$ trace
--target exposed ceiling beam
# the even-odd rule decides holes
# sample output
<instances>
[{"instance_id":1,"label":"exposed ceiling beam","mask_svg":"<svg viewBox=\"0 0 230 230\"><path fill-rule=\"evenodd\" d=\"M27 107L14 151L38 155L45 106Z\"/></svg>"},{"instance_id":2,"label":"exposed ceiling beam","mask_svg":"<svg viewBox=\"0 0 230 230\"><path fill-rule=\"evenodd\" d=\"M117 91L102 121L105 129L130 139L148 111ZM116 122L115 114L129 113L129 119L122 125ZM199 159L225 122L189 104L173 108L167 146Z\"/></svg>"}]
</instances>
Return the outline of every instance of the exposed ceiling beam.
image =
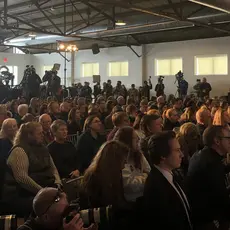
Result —
<instances>
[{"instance_id":1,"label":"exposed ceiling beam","mask_svg":"<svg viewBox=\"0 0 230 230\"><path fill-rule=\"evenodd\" d=\"M81 13L80 11L75 5L72 0L70 0L70 1L72 5L75 10L85 23L87 26L87 20L85 19L84 18Z\"/></svg>"},{"instance_id":2,"label":"exposed ceiling beam","mask_svg":"<svg viewBox=\"0 0 230 230\"><path fill-rule=\"evenodd\" d=\"M46 31L45 30L45 29L40 28L30 23L19 18L9 14L7 14L8 17L13 19L17 21L17 22L21 22L23 24L28 25L28 26L37 30L40 30L41 33Z\"/></svg>"},{"instance_id":3,"label":"exposed ceiling beam","mask_svg":"<svg viewBox=\"0 0 230 230\"><path fill-rule=\"evenodd\" d=\"M188 0L191 2L201 5L217 10L224 12L228 14L230 14L230 4L229 0L201 0L203 1L199 0Z\"/></svg>"},{"instance_id":4,"label":"exposed ceiling beam","mask_svg":"<svg viewBox=\"0 0 230 230\"><path fill-rule=\"evenodd\" d=\"M39 5L36 0L31 0L34 4L44 16L54 27L54 28L58 29L56 30L58 31L62 34L64 33L59 29L60 28L56 26L56 25L49 17L43 10Z\"/></svg>"},{"instance_id":5,"label":"exposed ceiling beam","mask_svg":"<svg viewBox=\"0 0 230 230\"><path fill-rule=\"evenodd\" d=\"M100 13L105 17L111 21L114 22L116 22L115 18L104 12L102 12L100 11L102 10L97 7L89 3L88 0L82 0L83 3L94 10Z\"/></svg>"},{"instance_id":6,"label":"exposed ceiling beam","mask_svg":"<svg viewBox=\"0 0 230 230\"><path fill-rule=\"evenodd\" d=\"M143 8L129 4L121 2L116 2L109 0L89 0L92 2L105 3L103 4L115 5L123 8L128 9L135 11L140 12L144 14L152 15L161 17L169 19L176 21L189 22L192 24L203 27L208 28L209 28L216 31L225 33L230 34L230 31L228 30L222 29L218 27L200 22L193 20L185 19L181 20L176 17L167 15L164 13L156 13L151 10Z\"/></svg>"}]
</instances>

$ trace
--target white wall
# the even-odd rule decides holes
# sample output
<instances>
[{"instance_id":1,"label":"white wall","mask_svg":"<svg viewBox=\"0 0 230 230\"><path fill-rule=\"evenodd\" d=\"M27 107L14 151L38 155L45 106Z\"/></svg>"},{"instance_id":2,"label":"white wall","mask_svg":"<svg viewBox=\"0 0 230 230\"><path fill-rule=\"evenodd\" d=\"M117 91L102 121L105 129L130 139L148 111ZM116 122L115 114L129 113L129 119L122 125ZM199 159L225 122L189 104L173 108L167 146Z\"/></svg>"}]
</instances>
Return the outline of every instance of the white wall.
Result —
<instances>
[{"instance_id":1,"label":"white wall","mask_svg":"<svg viewBox=\"0 0 230 230\"><path fill-rule=\"evenodd\" d=\"M18 84L21 81L24 74L24 71L26 67L26 65L35 65L36 61L35 62L35 57L32 55L22 54L4 53L0 53L0 65L17 66L18 66ZM8 60L5 64L4 62L4 58L7 58Z\"/></svg>"},{"instance_id":2,"label":"white wall","mask_svg":"<svg viewBox=\"0 0 230 230\"><path fill-rule=\"evenodd\" d=\"M101 77L101 82L105 82L109 79L111 79L114 86L118 80L121 80L124 85L128 87L133 83L139 86L142 84L142 63L141 58L139 58L127 47L119 47L117 48L111 48L101 49L100 53L96 55L93 55L91 50L79 51L76 55L75 78L77 82L82 81L80 82L88 81L92 84L92 78L82 78L82 63L87 62L95 62L99 63L99 70ZM117 77L108 77L108 63L115 61L129 61L129 76ZM141 47L133 47L139 55L143 52Z\"/></svg>"},{"instance_id":3,"label":"white wall","mask_svg":"<svg viewBox=\"0 0 230 230\"><path fill-rule=\"evenodd\" d=\"M189 91L192 91L192 88L196 82L196 79L199 79L205 76L203 76L195 76L194 61L194 56L205 55L228 54L229 75L230 73L230 46L229 48L230 41L230 37L223 37L225 38L204 39L198 40L177 42L156 44L147 45L146 49L147 51L147 71L148 75L154 76L155 71L154 60L158 58L164 58L183 57L183 70L185 78L189 84ZM212 96L216 95L220 96L225 95L230 87L230 76L206 76L208 82L211 84L213 89L211 93ZM175 76L167 76L164 81L166 89L166 94L175 93L176 91L176 85L174 85L175 80ZM156 84L158 78L154 77L153 79L153 83Z\"/></svg>"},{"instance_id":4,"label":"white wall","mask_svg":"<svg viewBox=\"0 0 230 230\"><path fill-rule=\"evenodd\" d=\"M230 73L230 37L225 37L223 38L205 39L189 41L176 42L146 45L142 47L134 47L138 54L144 54L143 58L138 58L128 47L110 48L101 49L101 52L97 55L93 55L91 50L84 50L76 53L75 62L75 77L74 75L75 82L80 82L88 81L92 83L92 78L82 78L82 63L87 62L99 62L101 79L102 82L107 81L108 77L108 63L111 61L129 61L129 77L110 77L114 86L118 80L121 80L126 86L130 86L133 83L138 86L142 85L143 80L147 79L149 75L152 76L153 85L155 85L157 81L157 77L154 76L155 71L154 60L158 58L164 58L183 57L183 70L185 78L189 83L189 90L191 91L193 86L196 82L196 78L201 78L204 76L195 76L194 71L194 56L205 55L228 54L229 70ZM35 55L31 60L28 56L24 62L26 65L28 61L35 61L35 66L40 76L43 76L43 65L52 65L55 63L61 63L61 69L59 73L60 76L64 76L64 59L58 54L41 54L39 55ZM212 95L225 95L230 87L230 80L229 76L206 76L208 81L210 82L213 87ZM175 93L176 91L176 84L174 86L175 76L167 76L164 81L166 88L166 94ZM71 77L71 62L67 62L67 77ZM23 59L16 58L15 60L21 63ZM70 54L68 54L66 58L70 59ZM153 90L151 94L156 94Z\"/></svg>"}]
</instances>

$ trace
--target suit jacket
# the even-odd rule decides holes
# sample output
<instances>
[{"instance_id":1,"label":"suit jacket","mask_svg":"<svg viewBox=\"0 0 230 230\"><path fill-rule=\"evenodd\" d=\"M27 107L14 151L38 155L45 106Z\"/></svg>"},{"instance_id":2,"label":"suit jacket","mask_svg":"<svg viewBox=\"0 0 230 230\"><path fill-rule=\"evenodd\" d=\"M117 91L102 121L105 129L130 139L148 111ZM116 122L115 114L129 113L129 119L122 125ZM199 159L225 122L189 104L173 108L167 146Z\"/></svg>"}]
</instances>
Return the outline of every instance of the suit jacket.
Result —
<instances>
[{"instance_id":1,"label":"suit jacket","mask_svg":"<svg viewBox=\"0 0 230 230\"><path fill-rule=\"evenodd\" d=\"M180 197L177 192L164 176L157 168L153 166L151 171L146 181L142 203L142 214L144 214L142 219L147 229L147 226L153 226L153 228L163 230L173 229L178 230L189 230L191 229L186 213L185 209Z\"/></svg>"},{"instance_id":2,"label":"suit jacket","mask_svg":"<svg viewBox=\"0 0 230 230\"><path fill-rule=\"evenodd\" d=\"M193 211L193 215L194 219L196 225L200 225L209 223L215 220L225 221L230 220L230 202L229 193L227 190L225 181L226 177L225 174L229 170L223 163L223 158L214 150L210 148L205 147L204 149L197 153L193 155L190 161L186 182L188 193Z\"/></svg>"}]
</instances>

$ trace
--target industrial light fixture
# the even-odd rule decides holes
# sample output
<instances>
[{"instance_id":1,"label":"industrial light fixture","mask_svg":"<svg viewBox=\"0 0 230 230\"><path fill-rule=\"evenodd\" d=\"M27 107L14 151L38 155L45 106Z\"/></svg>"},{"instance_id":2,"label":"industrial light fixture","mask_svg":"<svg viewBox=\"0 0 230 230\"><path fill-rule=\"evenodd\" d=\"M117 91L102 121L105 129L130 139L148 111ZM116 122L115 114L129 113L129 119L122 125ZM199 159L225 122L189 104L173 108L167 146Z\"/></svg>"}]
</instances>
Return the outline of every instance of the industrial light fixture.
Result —
<instances>
[{"instance_id":1,"label":"industrial light fixture","mask_svg":"<svg viewBox=\"0 0 230 230\"><path fill-rule=\"evenodd\" d=\"M127 23L122 20L117 20L115 24L118 26L125 26L126 24Z\"/></svg>"},{"instance_id":2,"label":"industrial light fixture","mask_svg":"<svg viewBox=\"0 0 230 230\"><path fill-rule=\"evenodd\" d=\"M31 32L31 34L30 32L28 36L32 38L35 38L37 35L35 33Z\"/></svg>"},{"instance_id":3,"label":"industrial light fixture","mask_svg":"<svg viewBox=\"0 0 230 230\"><path fill-rule=\"evenodd\" d=\"M221 7L216 6L212 4L210 4L206 2L202 2L199 0L188 0L191 2L205 6L210 8L224 12L228 14L230 14L230 11Z\"/></svg>"},{"instance_id":4,"label":"industrial light fixture","mask_svg":"<svg viewBox=\"0 0 230 230\"><path fill-rule=\"evenodd\" d=\"M59 43L58 46L58 50L68 52L74 52L78 51L78 47L74 44L66 43Z\"/></svg>"}]
</instances>

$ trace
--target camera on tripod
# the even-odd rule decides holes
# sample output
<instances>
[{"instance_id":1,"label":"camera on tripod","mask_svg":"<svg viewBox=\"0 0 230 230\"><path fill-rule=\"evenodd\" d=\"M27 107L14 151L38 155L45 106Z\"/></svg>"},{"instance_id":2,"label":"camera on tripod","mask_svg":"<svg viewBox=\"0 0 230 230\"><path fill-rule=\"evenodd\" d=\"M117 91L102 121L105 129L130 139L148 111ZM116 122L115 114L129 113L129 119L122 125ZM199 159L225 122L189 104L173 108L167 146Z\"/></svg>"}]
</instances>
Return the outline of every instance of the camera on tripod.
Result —
<instances>
[{"instance_id":1,"label":"camera on tripod","mask_svg":"<svg viewBox=\"0 0 230 230\"><path fill-rule=\"evenodd\" d=\"M176 81L181 82L179 81L183 80L184 74L183 75L182 71L180 71L174 76L176 77Z\"/></svg>"},{"instance_id":2,"label":"camera on tripod","mask_svg":"<svg viewBox=\"0 0 230 230\"><path fill-rule=\"evenodd\" d=\"M0 69L0 80L5 82L6 85L8 85L9 81L13 81L12 82L13 85L14 76L13 74L9 72L9 68L6 66L2 66Z\"/></svg>"},{"instance_id":3,"label":"camera on tripod","mask_svg":"<svg viewBox=\"0 0 230 230\"><path fill-rule=\"evenodd\" d=\"M163 76L159 76L158 78L158 82L161 83L162 83L165 77Z\"/></svg>"}]
</instances>

